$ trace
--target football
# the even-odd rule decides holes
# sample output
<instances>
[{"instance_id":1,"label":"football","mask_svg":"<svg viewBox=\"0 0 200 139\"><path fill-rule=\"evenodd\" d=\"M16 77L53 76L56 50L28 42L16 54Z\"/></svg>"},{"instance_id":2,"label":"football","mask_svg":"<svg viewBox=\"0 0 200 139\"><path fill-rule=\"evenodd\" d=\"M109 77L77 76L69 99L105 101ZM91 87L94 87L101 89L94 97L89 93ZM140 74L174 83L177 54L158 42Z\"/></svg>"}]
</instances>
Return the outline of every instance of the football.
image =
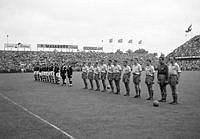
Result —
<instances>
[{"instance_id":1,"label":"football","mask_svg":"<svg viewBox=\"0 0 200 139\"><path fill-rule=\"evenodd\" d=\"M155 107L159 107L159 103L158 100L154 100L153 103L154 108Z\"/></svg>"}]
</instances>

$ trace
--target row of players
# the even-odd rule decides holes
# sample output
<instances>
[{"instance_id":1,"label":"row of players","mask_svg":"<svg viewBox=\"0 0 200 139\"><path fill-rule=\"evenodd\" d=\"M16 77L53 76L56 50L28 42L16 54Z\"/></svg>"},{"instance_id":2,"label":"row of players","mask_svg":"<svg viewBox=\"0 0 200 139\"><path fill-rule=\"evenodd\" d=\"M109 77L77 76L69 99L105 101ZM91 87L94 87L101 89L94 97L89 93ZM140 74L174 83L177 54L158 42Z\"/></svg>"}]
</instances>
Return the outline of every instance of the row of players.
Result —
<instances>
[{"instance_id":1,"label":"row of players","mask_svg":"<svg viewBox=\"0 0 200 139\"><path fill-rule=\"evenodd\" d=\"M138 62L138 58L134 58L136 59L131 60L132 65L128 65L128 61L124 61L122 67L119 65L117 60L113 61L109 59L107 65L103 59L100 63L96 62L93 66L89 61L86 65L86 62L83 62L82 73L82 77L85 87L83 88L88 89L88 84L87 80L89 80L91 88L89 89L94 90L93 80L95 80L96 86L97 87L95 91L100 91L100 85L99 81L102 81L103 88L102 92L106 92L108 88L112 89L109 93L120 94L120 83L121 77L126 89L125 97L130 95L130 86L129 86L131 74L133 75L133 81L136 93L135 98L140 98L141 96L140 81L141 83L141 74L142 70L141 66ZM168 66L165 62L163 55L159 59L158 67L157 78L161 93L161 97L160 102L166 102L167 93L166 88L167 84L169 84L172 91L173 101L169 104L178 104L178 95L176 89L179 82L180 73L181 73L179 66L175 61L174 58L170 58ZM34 69L34 74L35 80L46 82L54 83L58 84L61 76L62 80L62 84L66 84L65 81L67 75L69 82L69 86L72 86L72 75L73 71L71 65L66 65L63 63L60 69L57 64L50 66L46 66L44 65L40 67L36 66ZM154 92L153 87L155 75L155 71L150 59L149 58L146 62L145 72L146 70L145 82L147 86L148 90L149 96L146 100L152 100ZM106 84L106 78L109 82L109 88ZM113 80L116 87L116 92L114 92L114 87Z\"/></svg>"},{"instance_id":2,"label":"row of players","mask_svg":"<svg viewBox=\"0 0 200 139\"><path fill-rule=\"evenodd\" d=\"M72 78L73 70L71 65L69 64L67 64L67 65L63 63L61 67L59 68L58 64L55 63L54 65L50 65L50 66L44 64L40 66L35 66L34 69L34 77L36 81L46 82L50 83L59 84L60 82L60 76L62 79L62 84L65 85L66 83L65 81L66 79L67 76L69 80L69 86L72 86Z\"/></svg>"},{"instance_id":3,"label":"row of players","mask_svg":"<svg viewBox=\"0 0 200 139\"><path fill-rule=\"evenodd\" d=\"M101 79L103 87L102 93L107 91L106 78L109 82L109 85L111 89L110 93L116 94L120 94L120 83L121 77L126 89L126 93L125 96L130 96L130 86L129 86L131 74L133 75L133 81L135 89L136 95L133 97L138 98L142 97L141 96L140 81L141 83L141 74L142 70L141 66L138 62L138 58L134 58L136 59L131 60L131 66L128 65L128 61L124 61L123 64L123 68L119 65L117 60L111 61L113 60L109 60L107 64L106 64L103 59L100 63L96 62L93 67L89 61L86 65L86 62L83 63L82 74L82 78L85 86L84 89L88 89L88 84L87 80L89 80L90 86L90 90L94 90L93 84L93 80L95 80L96 86L97 87L95 91L100 91L100 84L99 82ZM166 93L166 88L167 84L169 84L172 92L173 100L170 104L178 104L178 97L176 89L178 84L181 71L179 66L175 61L175 59L171 57L169 60L169 64L168 65L165 63L164 56L159 57L158 69L157 78L161 93L161 98L158 102L166 102L167 92ZM155 71L150 59L149 58L146 62L145 72L146 70L145 82L147 86L148 90L149 96L146 100L152 100L153 98L154 90L153 92L153 87L155 75ZM114 87L113 80L116 88L116 92L114 92Z\"/></svg>"}]
</instances>

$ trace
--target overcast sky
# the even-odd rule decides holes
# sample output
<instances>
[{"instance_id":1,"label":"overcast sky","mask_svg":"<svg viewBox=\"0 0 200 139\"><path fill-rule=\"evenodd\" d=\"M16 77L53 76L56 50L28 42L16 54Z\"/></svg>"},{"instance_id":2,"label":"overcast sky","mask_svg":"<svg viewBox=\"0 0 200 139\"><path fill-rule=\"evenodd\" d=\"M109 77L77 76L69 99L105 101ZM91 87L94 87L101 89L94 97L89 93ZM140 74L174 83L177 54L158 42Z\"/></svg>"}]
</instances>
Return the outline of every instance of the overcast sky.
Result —
<instances>
[{"instance_id":1,"label":"overcast sky","mask_svg":"<svg viewBox=\"0 0 200 139\"><path fill-rule=\"evenodd\" d=\"M120 48L126 50L130 48L134 50L142 47L150 52L155 52L167 54L179 46L189 38L200 33L200 0L0 0L0 46L1 50L6 42L6 34L10 35L8 39L9 43L18 43L31 44L32 48L36 50L37 43L58 44L79 44L81 49L83 45L90 46L103 46L105 51L110 51L114 48ZM190 24L192 24L192 32L187 36L185 36L185 31ZM109 45L108 41L110 38L114 38L114 43ZM122 38L124 42L118 45L117 40ZM133 44L127 44L128 39L133 39ZM144 42L140 45L136 44L140 40ZM101 40L105 40L102 45Z\"/></svg>"}]
</instances>

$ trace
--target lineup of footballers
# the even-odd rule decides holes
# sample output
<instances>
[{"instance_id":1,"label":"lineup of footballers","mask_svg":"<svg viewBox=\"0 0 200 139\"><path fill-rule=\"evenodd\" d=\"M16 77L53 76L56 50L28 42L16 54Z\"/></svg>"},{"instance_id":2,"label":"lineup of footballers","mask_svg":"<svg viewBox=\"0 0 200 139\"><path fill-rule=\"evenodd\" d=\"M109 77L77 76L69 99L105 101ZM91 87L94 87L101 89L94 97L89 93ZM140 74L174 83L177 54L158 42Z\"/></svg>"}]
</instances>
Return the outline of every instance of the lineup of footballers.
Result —
<instances>
[{"instance_id":1,"label":"lineup of footballers","mask_svg":"<svg viewBox=\"0 0 200 139\"><path fill-rule=\"evenodd\" d=\"M104 60L102 60L98 63L99 62L95 62L93 66L91 62L85 63L87 62L83 62L82 73L82 77L84 85L84 89L88 89L96 91L107 92L107 89L110 89L109 93L118 94L120 94L120 85L121 77L126 90L126 94L123 95L128 96L130 96L130 85L131 74L132 76L133 82L135 90L135 94L134 98L141 98L141 91L140 87L141 77L142 68L137 58L136 58L129 61L124 61L122 66L121 67L117 60L108 60L107 65ZM181 71L179 65L176 63L174 58L172 57L169 58L168 64L166 64L165 59L163 55L159 56L159 61L157 69L158 70L157 74L157 78L160 89L161 94L161 98L158 102L166 102L167 93L166 91L166 87L169 83L172 93L173 101L169 103L172 104L178 104L177 83L178 85ZM153 100L154 91L153 88L155 76L155 71L154 67L151 63L151 59L147 59L145 69L145 83L147 87L149 96L146 100ZM102 82L102 90L100 90L100 82ZM109 86L110 87L107 87L106 80L108 80ZM95 89L94 87L94 83L96 87Z\"/></svg>"},{"instance_id":2,"label":"lineup of footballers","mask_svg":"<svg viewBox=\"0 0 200 139\"><path fill-rule=\"evenodd\" d=\"M37 81L46 82L55 84L59 84L60 82L60 78L62 82L62 85L66 85L66 77L68 77L69 86L72 86L72 76L73 72L72 65L70 63L66 64L65 62L62 62L61 68L57 63L51 64L37 64L34 68L34 79Z\"/></svg>"}]
</instances>

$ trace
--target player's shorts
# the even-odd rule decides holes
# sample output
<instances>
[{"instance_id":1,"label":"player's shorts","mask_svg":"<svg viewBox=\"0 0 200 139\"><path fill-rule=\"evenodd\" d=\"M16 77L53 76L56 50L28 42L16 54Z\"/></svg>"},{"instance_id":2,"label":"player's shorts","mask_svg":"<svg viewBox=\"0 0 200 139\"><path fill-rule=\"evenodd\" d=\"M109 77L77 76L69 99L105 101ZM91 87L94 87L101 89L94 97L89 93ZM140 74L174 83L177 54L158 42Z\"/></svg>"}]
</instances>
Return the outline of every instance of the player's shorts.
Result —
<instances>
[{"instance_id":1,"label":"player's shorts","mask_svg":"<svg viewBox=\"0 0 200 139\"><path fill-rule=\"evenodd\" d=\"M133 83L135 84L139 84L141 82L141 78L139 74L133 74Z\"/></svg>"},{"instance_id":2,"label":"player's shorts","mask_svg":"<svg viewBox=\"0 0 200 139\"><path fill-rule=\"evenodd\" d=\"M169 84L173 86L176 86L174 85L178 84L178 76L176 75L170 75L169 78Z\"/></svg>"},{"instance_id":3,"label":"player's shorts","mask_svg":"<svg viewBox=\"0 0 200 139\"><path fill-rule=\"evenodd\" d=\"M105 72L101 72L101 80L106 80L106 75L108 74Z\"/></svg>"},{"instance_id":4,"label":"player's shorts","mask_svg":"<svg viewBox=\"0 0 200 139\"><path fill-rule=\"evenodd\" d=\"M147 85L151 85L154 84L154 77L149 75L146 75L145 82Z\"/></svg>"},{"instance_id":5,"label":"player's shorts","mask_svg":"<svg viewBox=\"0 0 200 139\"><path fill-rule=\"evenodd\" d=\"M87 79L87 73L86 72L82 72L82 79Z\"/></svg>"},{"instance_id":6,"label":"player's shorts","mask_svg":"<svg viewBox=\"0 0 200 139\"><path fill-rule=\"evenodd\" d=\"M127 74L123 74L123 82L125 83L129 83L130 81L130 73L125 73Z\"/></svg>"},{"instance_id":7,"label":"player's shorts","mask_svg":"<svg viewBox=\"0 0 200 139\"><path fill-rule=\"evenodd\" d=\"M114 80L113 79L113 73L108 73L108 75L107 79L110 81Z\"/></svg>"},{"instance_id":8,"label":"player's shorts","mask_svg":"<svg viewBox=\"0 0 200 139\"><path fill-rule=\"evenodd\" d=\"M120 80L121 78L121 77L120 73L113 73L113 79L116 80Z\"/></svg>"},{"instance_id":9,"label":"player's shorts","mask_svg":"<svg viewBox=\"0 0 200 139\"><path fill-rule=\"evenodd\" d=\"M158 83L161 85L166 85L167 84L166 81L167 83L166 75L162 74L159 74L158 77Z\"/></svg>"},{"instance_id":10,"label":"player's shorts","mask_svg":"<svg viewBox=\"0 0 200 139\"><path fill-rule=\"evenodd\" d=\"M88 78L89 80L93 80L94 76L93 78L93 72L89 72L88 74Z\"/></svg>"},{"instance_id":11,"label":"player's shorts","mask_svg":"<svg viewBox=\"0 0 200 139\"><path fill-rule=\"evenodd\" d=\"M68 78L72 78L72 75L67 75Z\"/></svg>"}]
</instances>

